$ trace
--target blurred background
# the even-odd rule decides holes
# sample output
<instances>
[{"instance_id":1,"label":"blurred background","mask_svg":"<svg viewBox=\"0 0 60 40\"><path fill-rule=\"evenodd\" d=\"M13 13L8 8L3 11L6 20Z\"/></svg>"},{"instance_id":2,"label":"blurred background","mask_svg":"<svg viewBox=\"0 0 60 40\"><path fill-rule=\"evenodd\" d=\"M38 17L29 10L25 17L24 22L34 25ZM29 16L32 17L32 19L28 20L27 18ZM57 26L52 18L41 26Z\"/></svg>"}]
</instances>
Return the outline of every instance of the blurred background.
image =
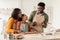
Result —
<instances>
[{"instance_id":1,"label":"blurred background","mask_svg":"<svg viewBox=\"0 0 60 40\"><path fill-rule=\"evenodd\" d=\"M49 17L49 20L47 28L48 27L52 27L56 29L59 29L60 27L60 14L59 16L60 12L60 0L0 0L0 34L2 34L4 30L5 26L6 25L9 18L14 8L19 8L23 11L21 12L24 13L29 17L30 13L35 10L36 10L38 2L39 3L40 2L44 2L46 5L45 9L45 13L47 13Z\"/></svg>"}]
</instances>

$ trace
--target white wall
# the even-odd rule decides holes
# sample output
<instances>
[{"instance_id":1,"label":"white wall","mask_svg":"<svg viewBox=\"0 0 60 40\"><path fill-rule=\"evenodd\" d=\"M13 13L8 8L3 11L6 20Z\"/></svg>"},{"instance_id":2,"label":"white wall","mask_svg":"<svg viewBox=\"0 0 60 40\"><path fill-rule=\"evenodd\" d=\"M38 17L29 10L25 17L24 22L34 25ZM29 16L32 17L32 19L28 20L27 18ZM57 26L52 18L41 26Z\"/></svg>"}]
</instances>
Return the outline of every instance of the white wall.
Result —
<instances>
[{"instance_id":1,"label":"white wall","mask_svg":"<svg viewBox=\"0 0 60 40\"><path fill-rule=\"evenodd\" d=\"M53 7L53 25L56 29L60 29L60 0L54 0L53 5L54 9Z\"/></svg>"},{"instance_id":2,"label":"white wall","mask_svg":"<svg viewBox=\"0 0 60 40\"><path fill-rule=\"evenodd\" d=\"M0 18L3 16L5 20L5 17L7 17L7 15L9 15L8 17L11 15L11 13L13 11L14 8L21 8L21 0L0 0L0 14L1 15ZM2 15L1 14L2 14Z\"/></svg>"},{"instance_id":3,"label":"white wall","mask_svg":"<svg viewBox=\"0 0 60 40\"><path fill-rule=\"evenodd\" d=\"M22 1L18 0L0 0L0 8L14 8L19 7L20 9L20 2Z\"/></svg>"}]
</instances>

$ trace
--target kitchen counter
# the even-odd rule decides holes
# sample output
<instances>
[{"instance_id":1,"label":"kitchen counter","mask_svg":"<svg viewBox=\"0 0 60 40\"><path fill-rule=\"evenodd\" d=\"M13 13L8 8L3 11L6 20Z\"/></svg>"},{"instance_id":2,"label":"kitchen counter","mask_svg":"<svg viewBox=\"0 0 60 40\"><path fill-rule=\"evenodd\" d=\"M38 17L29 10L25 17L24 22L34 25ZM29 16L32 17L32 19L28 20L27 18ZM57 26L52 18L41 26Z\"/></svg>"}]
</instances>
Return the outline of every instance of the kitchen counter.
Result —
<instances>
[{"instance_id":1,"label":"kitchen counter","mask_svg":"<svg viewBox=\"0 0 60 40\"><path fill-rule=\"evenodd\" d=\"M21 39L14 39L15 40L60 40L60 34L56 35L58 34L54 35L50 35L38 34L25 34L27 35L23 35ZM13 40L13 39L12 39L12 40Z\"/></svg>"},{"instance_id":2,"label":"kitchen counter","mask_svg":"<svg viewBox=\"0 0 60 40\"><path fill-rule=\"evenodd\" d=\"M51 40L56 39L60 39L60 35L44 35L38 34L34 34L32 35L27 35L23 36L26 38L23 40L27 39L26 40L28 39L31 40Z\"/></svg>"}]
</instances>

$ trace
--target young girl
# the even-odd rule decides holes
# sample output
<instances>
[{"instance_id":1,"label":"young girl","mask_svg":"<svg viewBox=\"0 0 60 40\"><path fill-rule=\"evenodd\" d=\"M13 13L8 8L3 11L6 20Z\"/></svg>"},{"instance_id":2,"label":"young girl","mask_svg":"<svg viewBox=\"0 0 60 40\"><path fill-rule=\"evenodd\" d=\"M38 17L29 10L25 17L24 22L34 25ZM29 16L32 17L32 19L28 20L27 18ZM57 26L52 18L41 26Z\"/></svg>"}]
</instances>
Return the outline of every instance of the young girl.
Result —
<instances>
[{"instance_id":1,"label":"young girl","mask_svg":"<svg viewBox=\"0 0 60 40\"><path fill-rule=\"evenodd\" d=\"M29 18L24 14L22 14L22 21L18 22L17 24L18 30L20 30L22 32L31 34L29 33L34 33L36 32L31 32L31 30L35 30L36 31L28 22L25 21Z\"/></svg>"}]
</instances>

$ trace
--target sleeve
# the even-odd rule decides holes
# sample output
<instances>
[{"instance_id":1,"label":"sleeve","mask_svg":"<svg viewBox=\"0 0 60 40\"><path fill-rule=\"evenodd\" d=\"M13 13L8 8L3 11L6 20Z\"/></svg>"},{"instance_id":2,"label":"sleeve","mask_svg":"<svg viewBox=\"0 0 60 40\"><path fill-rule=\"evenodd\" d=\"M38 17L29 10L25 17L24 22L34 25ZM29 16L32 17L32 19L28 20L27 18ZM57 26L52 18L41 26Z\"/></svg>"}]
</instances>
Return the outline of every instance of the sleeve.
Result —
<instances>
[{"instance_id":1,"label":"sleeve","mask_svg":"<svg viewBox=\"0 0 60 40\"><path fill-rule=\"evenodd\" d=\"M20 22L17 22L17 30L20 30Z\"/></svg>"},{"instance_id":2,"label":"sleeve","mask_svg":"<svg viewBox=\"0 0 60 40\"><path fill-rule=\"evenodd\" d=\"M14 22L13 18L10 18L8 21L7 26L6 24L7 28L7 32L9 33L13 33L14 31L15 30L10 28L13 27Z\"/></svg>"},{"instance_id":3,"label":"sleeve","mask_svg":"<svg viewBox=\"0 0 60 40\"><path fill-rule=\"evenodd\" d=\"M47 14L45 16L44 27L46 28L48 21L49 18Z\"/></svg>"},{"instance_id":4,"label":"sleeve","mask_svg":"<svg viewBox=\"0 0 60 40\"><path fill-rule=\"evenodd\" d=\"M28 21L31 23L33 20L34 14L35 16L35 11L33 11L30 16Z\"/></svg>"},{"instance_id":5,"label":"sleeve","mask_svg":"<svg viewBox=\"0 0 60 40\"><path fill-rule=\"evenodd\" d=\"M48 19L49 19L47 14L46 17L45 22L48 23Z\"/></svg>"}]
</instances>

